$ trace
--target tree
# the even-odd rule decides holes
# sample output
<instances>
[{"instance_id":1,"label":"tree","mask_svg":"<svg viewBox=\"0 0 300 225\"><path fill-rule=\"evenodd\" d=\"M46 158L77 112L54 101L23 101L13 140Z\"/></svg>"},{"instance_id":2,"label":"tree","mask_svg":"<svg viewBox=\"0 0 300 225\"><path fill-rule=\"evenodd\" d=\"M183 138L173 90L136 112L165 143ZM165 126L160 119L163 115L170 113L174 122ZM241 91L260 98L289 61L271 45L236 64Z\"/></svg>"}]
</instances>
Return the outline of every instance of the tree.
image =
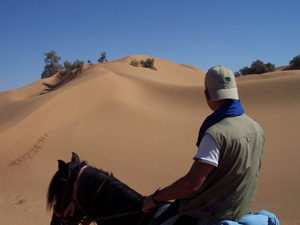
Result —
<instances>
[{"instance_id":1,"label":"tree","mask_svg":"<svg viewBox=\"0 0 300 225\"><path fill-rule=\"evenodd\" d=\"M84 64L84 61L83 61L76 59L73 63L73 69L75 69L75 73L77 74L77 73L81 72Z\"/></svg>"},{"instance_id":2,"label":"tree","mask_svg":"<svg viewBox=\"0 0 300 225\"><path fill-rule=\"evenodd\" d=\"M289 64L292 69L300 69L300 55L299 55L295 57L290 61L290 63Z\"/></svg>"},{"instance_id":3,"label":"tree","mask_svg":"<svg viewBox=\"0 0 300 225\"><path fill-rule=\"evenodd\" d=\"M106 56L106 52L105 51L101 53L101 56L98 60L99 64L100 63L108 62L107 61L106 57L107 58Z\"/></svg>"},{"instance_id":4,"label":"tree","mask_svg":"<svg viewBox=\"0 0 300 225\"><path fill-rule=\"evenodd\" d=\"M59 64L61 57L57 56L55 51L51 50L53 51L47 52L49 53L44 53L45 57L44 61L46 65L45 64L44 70L41 75L41 79L46 78L51 76L63 69L62 65Z\"/></svg>"},{"instance_id":5,"label":"tree","mask_svg":"<svg viewBox=\"0 0 300 225\"><path fill-rule=\"evenodd\" d=\"M234 71L234 76L237 77L241 76L241 73L237 71L235 73Z\"/></svg>"},{"instance_id":6,"label":"tree","mask_svg":"<svg viewBox=\"0 0 300 225\"><path fill-rule=\"evenodd\" d=\"M67 59L64 63L64 66L65 70L71 70L72 69L72 65Z\"/></svg>"},{"instance_id":7,"label":"tree","mask_svg":"<svg viewBox=\"0 0 300 225\"><path fill-rule=\"evenodd\" d=\"M243 75L252 74L260 74L264 73L269 72L275 69L275 65L271 63L270 62L266 64L264 63L260 60L255 60L257 61L253 61L250 68L248 67L244 67L238 71Z\"/></svg>"}]
</instances>

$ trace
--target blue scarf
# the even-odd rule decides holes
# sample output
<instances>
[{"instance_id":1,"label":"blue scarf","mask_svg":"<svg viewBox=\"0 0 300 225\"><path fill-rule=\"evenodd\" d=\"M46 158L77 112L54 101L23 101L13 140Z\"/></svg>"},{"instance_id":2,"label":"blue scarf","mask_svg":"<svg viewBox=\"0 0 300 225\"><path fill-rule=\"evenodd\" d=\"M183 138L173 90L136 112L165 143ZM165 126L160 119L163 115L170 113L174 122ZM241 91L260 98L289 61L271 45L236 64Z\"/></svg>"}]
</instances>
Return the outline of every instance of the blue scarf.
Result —
<instances>
[{"instance_id":1,"label":"blue scarf","mask_svg":"<svg viewBox=\"0 0 300 225\"><path fill-rule=\"evenodd\" d=\"M235 100L228 102L206 118L201 127L199 131L198 140L196 144L198 148L199 147L202 137L204 133L207 129L221 120L228 117L233 117L238 116L244 113L244 111L240 103L240 100Z\"/></svg>"}]
</instances>

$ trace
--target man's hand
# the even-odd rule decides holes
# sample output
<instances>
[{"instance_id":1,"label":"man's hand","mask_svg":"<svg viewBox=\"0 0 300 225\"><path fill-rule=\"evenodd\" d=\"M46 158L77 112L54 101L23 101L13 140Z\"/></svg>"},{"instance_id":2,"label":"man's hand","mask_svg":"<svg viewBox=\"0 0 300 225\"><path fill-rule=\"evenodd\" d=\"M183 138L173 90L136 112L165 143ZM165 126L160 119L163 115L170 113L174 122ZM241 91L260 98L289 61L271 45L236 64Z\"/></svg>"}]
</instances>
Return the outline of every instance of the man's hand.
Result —
<instances>
[{"instance_id":1,"label":"man's hand","mask_svg":"<svg viewBox=\"0 0 300 225\"><path fill-rule=\"evenodd\" d=\"M151 195L149 196L144 199L144 203L143 208L142 207L143 212L148 212L152 209L157 207L158 206L154 203L153 199L153 195Z\"/></svg>"}]
</instances>

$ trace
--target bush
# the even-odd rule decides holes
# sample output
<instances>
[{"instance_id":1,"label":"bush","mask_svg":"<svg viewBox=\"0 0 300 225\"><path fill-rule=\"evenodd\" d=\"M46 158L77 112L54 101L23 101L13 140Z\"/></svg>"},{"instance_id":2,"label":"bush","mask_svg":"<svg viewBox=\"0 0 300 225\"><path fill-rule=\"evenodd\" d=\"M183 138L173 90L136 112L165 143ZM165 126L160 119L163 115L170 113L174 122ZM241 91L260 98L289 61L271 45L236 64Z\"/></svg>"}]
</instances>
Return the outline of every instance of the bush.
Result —
<instances>
[{"instance_id":1,"label":"bush","mask_svg":"<svg viewBox=\"0 0 300 225\"><path fill-rule=\"evenodd\" d=\"M77 59L72 63L74 64L70 63L67 59L64 63L64 70L60 72L59 77L62 81L68 81L72 79L77 76L78 73L81 72L84 64L84 62Z\"/></svg>"},{"instance_id":2,"label":"bush","mask_svg":"<svg viewBox=\"0 0 300 225\"><path fill-rule=\"evenodd\" d=\"M52 50L52 51L43 54L47 57L44 59L45 65L44 70L41 75L41 79L49 77L55 74L64 68L59 63L61 57L57 56L55 51Z\"/></svg>"},{"instance_id":3,"label":"bush","mask_svg":"<svg viewBox=\"0 0 300 225\"><path fill-rule=\"evenodd\" d=\"M141 60L140 63L143 67L149 68L154 70L158 70L154 67L154 58L150 59L149 57L148 59L145 60L147 61Z\"/></svg>"},{"instance_id":4,"label":"bush","mask_svg":"<svg viewBox=\"0 0 300 225\"><path fill-rule=\"evenodd\" d=\"M107 58L106 56L106 52L105 51L101 53L101 56L98 60L99 64L100 63L108 62L107 61L106 57Z\"/></svg>"},{"instance_id":5,"label":"bush","mask_svg":"<svg viewBox=\"0 0 300 225\"><path fill-rule=\"evenodd\" d=\"M270 63L270 62L266 64L259 60L255 60L257 61L253 61L250 68L248 67L244 67L241 69L239 71L241 75L254 74L260 74L272 71L275 69L275 65ZM237 72L235 74L237 77Z\"/></svg>"},{"instance_id":6,"label":"bush","mask_svg":"<svg viewBox=\"0 0 300 225\"><path fill-rule=\"evenodd\" d=\"M137 60L133 59L133 61L132 59L130 65L137 67L139 66L139 62Z\"/></svg>"},{"instance_id":7,"label":"bush","mask_svg":"<svg viewBox=\"0 0 300 225\"><path fill-rule=\"evenodd\" d=\"M295 57L290 61L290 63L289 64L291 69L300 69L300 55L299 55Z\"/></svg>"},{"instance_id":8,"label":"bush","mask_svg":"<svg viewBox=\"0 0 300 225\"><path fill-rule=\"evenodd\" d=\"M73 63L72 68L73 70L74 68L76 73L81 72L84 64L84 62L80 60L76 59Z\"/></svg>"}]
</instances>

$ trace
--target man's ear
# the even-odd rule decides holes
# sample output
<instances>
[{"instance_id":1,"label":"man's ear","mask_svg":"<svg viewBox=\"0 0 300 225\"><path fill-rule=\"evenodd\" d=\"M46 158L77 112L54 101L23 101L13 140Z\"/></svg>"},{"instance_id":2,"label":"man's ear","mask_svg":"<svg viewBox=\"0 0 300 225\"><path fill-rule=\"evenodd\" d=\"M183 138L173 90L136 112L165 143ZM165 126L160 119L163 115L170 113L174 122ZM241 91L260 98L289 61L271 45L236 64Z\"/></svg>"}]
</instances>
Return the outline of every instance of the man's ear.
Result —
<instances>
[{"instance_id":1,"label":"man's ear","mask_svg":"<svg viewBox=\"0 0 300 225\"><path fill-rule=\"evenodd\" d=\"M205 96L207 100L211 99L211 98L207 89L205 89L204 92Z\"/></svg>"},{"instance_id":2,"label":"man's ear","mask_svg":"<svg viewBox=\"0 0 300 225\"><path fill-rule=\"evenodd\" d=\"M80 163L80 159L78 155L76 153L72 152L72 155L71 162L75 162Z\"/></svg>"},{"instance_id":3,"label":"man's ear","mask_svg":"<svg viewBox=\"0 0 300 225\"><path fill-rule=\"evenodd\" d=\"M68 168L67 164L63 161L62 160L58 160L58 168L60 172L61 172L63 176L67 176L68 172Z\"/></svg>"}]
</instances>

